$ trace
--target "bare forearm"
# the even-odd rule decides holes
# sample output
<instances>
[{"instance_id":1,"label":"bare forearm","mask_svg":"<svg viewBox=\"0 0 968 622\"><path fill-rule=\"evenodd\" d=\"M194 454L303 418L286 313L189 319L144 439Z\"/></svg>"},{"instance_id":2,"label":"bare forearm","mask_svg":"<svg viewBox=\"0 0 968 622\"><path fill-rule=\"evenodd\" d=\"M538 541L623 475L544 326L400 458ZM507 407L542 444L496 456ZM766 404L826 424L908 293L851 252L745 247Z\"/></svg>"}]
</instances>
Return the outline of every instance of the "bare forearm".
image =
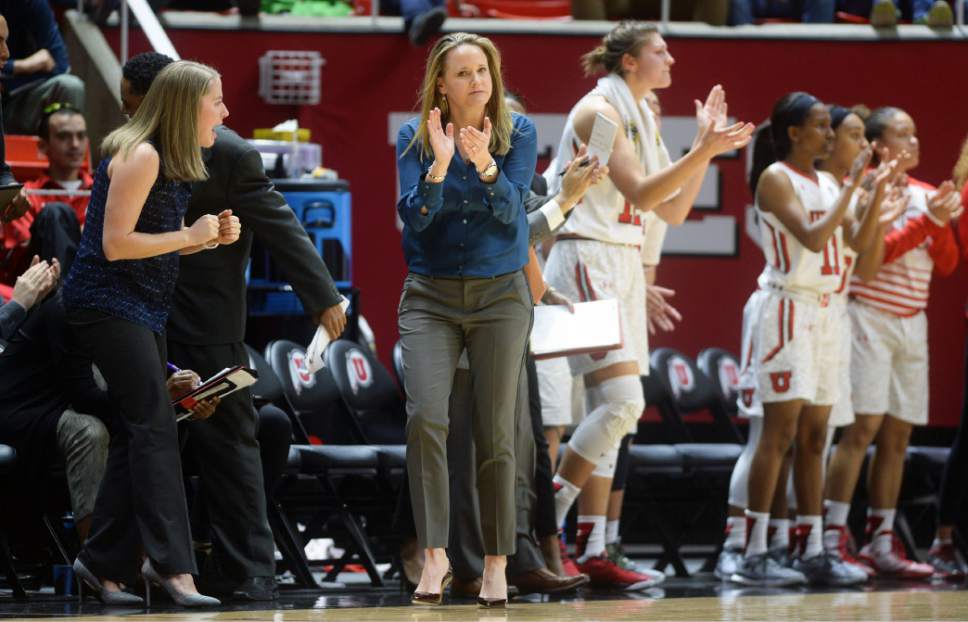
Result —
<instances>
[{"instance_id":1,"label":"bare forearm","mask_svg":"<svg viewBox=\"0 0 968 622\"><path fill-rule=\"evenodd\" d=\"M707 161L701 171L687 182L676 196L655 208L656 214L669 224L675 226L682 224L688 216L698 196L709 162Z\"/></svg>"},{"instance_id":2,"label":"bare forearm","mask_svg":"<svg viewBox=\"0 0 968 622\"><path fill-rule=\"evenodd\" d=\"M883 260L885 249L883 231L878 227L878 232L872 244L863 252L858 257L855 269L855 274L861 279L866 282L872 280L876 275L879 270Z\"/></svg>"},{"instance_id":3,"label":"bare forearm","mask_svg":"<svg viewBox=\"0 0 968 622\"><path fill-rule=\"evenodd\" d=\"M179 231L156 234L149 234L137 232L112 235L105 231L102 245L105 256L109 261L143 259L180 251L192 247L188 234L188 228Z\"/></svg>"},{"instance_id":4,"label":"bare forearm","mask_svg":"<svg viewBox=\"0 0 968 622\"><path fill-rule=\"evenodd\" d=\"M698 177L701 185L701 180L709 163L709 158L701 152L696 150L692 150L675 163L659 172L647 176L639 184L633 197L632 203L638 211L647 211L655 209L669 196Z\"/></svg>"},{"instance_id":5,"label":"bare forearm","mask_svg":"<svg viewBox=\"0 0 968 622\"><path fill-rule=\"evenodd\" d=\"M847 242L851 249L858 253L861 253L871 246L879 229L879 218L882 202L879 197L875 197L868 206L860 221L855 221L849 229L849 234L847 237ZM848 228L845 227L845 233Z\"/></svg>"}]
</instances>

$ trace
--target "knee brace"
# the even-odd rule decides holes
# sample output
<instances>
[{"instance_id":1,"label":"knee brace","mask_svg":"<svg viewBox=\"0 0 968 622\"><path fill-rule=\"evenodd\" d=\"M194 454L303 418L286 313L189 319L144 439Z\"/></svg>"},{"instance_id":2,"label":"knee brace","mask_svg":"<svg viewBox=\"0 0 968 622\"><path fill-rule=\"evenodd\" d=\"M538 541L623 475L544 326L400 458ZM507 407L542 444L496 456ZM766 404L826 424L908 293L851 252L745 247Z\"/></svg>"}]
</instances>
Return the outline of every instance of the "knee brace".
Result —
<instances>
[{"instance_id":1,"label":"knee brace","mask_svg":"<svg viewBox=\"0 0 968 622\"><path fill-rule=\"evenodd\" d=\"M596 464L605 453L618 447L623 436L634 427L645 407L644 397L641 383L637 376L622 376L606 380L598 385L597 390L592 392L592 399L600 404L578 425L568 446L585 459Z\"/></svg>"},{"instance_id":2,"label":"knee brace","mask_svg":"<svg viewBox=\"0 0 968 622\"><path fill-rule=\"evenodd\" d=\"M617 447L606 452L599 458L593 471L592 476L609 479L614 477L617 461L618 449Z\"/></svg>"}]
</instances>

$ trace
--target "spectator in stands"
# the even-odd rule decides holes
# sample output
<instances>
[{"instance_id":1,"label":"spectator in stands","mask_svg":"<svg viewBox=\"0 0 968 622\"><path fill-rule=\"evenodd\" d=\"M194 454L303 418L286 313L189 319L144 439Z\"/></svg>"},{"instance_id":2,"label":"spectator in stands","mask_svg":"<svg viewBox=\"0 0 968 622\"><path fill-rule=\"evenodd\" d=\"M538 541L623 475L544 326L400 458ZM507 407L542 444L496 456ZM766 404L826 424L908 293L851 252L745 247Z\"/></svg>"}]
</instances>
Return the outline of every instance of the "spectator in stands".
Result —
<instances>
[{"instance_id":1,"label":"spectator in stands","mask_svg":"<svg viewBox=\"0 0 968 622\"><path fill-rule=\"evenodd\" d=\"M3 101L6 108L5 131L12 134L32 134L36 131L44 108L53 102L68 102L77 109L83 109L85 97L84 83L77 77L69 74L70 65L66 47L47 0L0 0L0 14L6 18L11 30L9 45L11 56L0 69L0 84L3 90Z\"/></svg>"},{"instance_id":2,"label":"spectator in stands","mask_svg":"<svg viewBox=\"0 0 968 622\"><path fill-rule=\"evenodd\" d=\"M175 418L164 381L167 355L164 332L179 269L179 255L200 252L239 240L240 222L229 211L200 217L190 228L183 225L191 194L188 182L208 177L199 147L210 147L216 140L215 129L229 113L223 102L220 76L211 68L183 60L163 70L135 116L106 138L78 254L63 287L64 302L81 351L93 358L110 388L111 399L121 413L122 432L112 435L107 468L97 499L89 537L74 564L75 573L107 603L139 606L143 599L122 591L120 584L131 582L144 553L143 578L164 588L177 603L184 606L217 606L219 600L198 594L191 573L197 570L192 550ZM209 276L213 284L221 274Z\"/></svg>"},{"instance_id":3,"label":"spectator in stands","mask_svg":"<svg viewBox=\"0 0 968 622\"><path fill-rule=\"evenodd\" d=\"M400 14L404 20L404 29L411 43L420 46L428 42L430 38L439 32L448 15L445 0L389 0L385 5L387 13Z\"/></svg>"},{"instance_id":4,"label":"spectator in stands","mask_svg":"<svg viewBox=\"0 0 968 622\"><path fill-rule=\"evenodd\" d=\"M25 192L21 191L12 201L0 209L0 222L7 222L22 215L29 207ZM16 183L5 157L6 153L3 126L2 100L0 100L0 186L8 186ZM10 55L8 44L9 31L6 19L0 13L0 65L6 64Z\"/></svg>"},{"instance_id":5,"label":"spectator in stands","mask_svg":"<svg viewBox=\"0 0 968 622\"><path fill-rule=\"evenodd\" d=\"M230 208L242 223L245 232L239 244L183 258L167 328L169 358L180 367L190 367L207 376L231 366L249 363L244 344L246 309L246 271L253 239L257 237L289 280L308 313L336 340L345 328L346 318L340 305L341 297L322 259L282 195L275 190L265 174L259 152L231 130L220 125L215 144L204 152L209 179L193 184L186 224ZM215 594L228 594L243 600L271 600L277 596L273 538L268 525L256 412L248 389L230 395L220 403L218 416L192 427L188 444L198 460L204 497L218 501L207 506L214 538L213 566L202 570L203 587ZM156 76L172 59L158 53L144 53L131 58L123 68L121 90L125 113L135 114ZM286 457L288 448L275 443L270 453ZM287 445L286 437L274 436Z\"/></svg>"},{"instance_id":6,"label":"spectator in stands","mask_svg":"<svg viewBox=\"0 0 968 622\"><path fill-rule=\"evenodd\" d=\"M863 16L868 16L872 25L876 27L891 27L896 26L900 15L914 23L925 24L932 27L951 27L954 21L954 17L951 5L944 0L911 0L902 5L896 0L840 0L838 8L848 13Z\"/></svg>"},{"instance_id":7,"label":"spectator in stands","mask_svg":"<svg viewBox=\"0 0 968 622\"><path fill-rule=\"evenodd\" d=\"M797 20L808 23L832 23L834 19L835 0L731 0L729 24L736 25L751 24L757 19L779 18Z\"/></svg>"},{"instance_id":8,"label":"spectator in stands","mask_svg":"<svg viewBox=\"0 0 968 622\"><path fill-rule=\"evenodd\" d=\"M54 103L45 108L38 130L40 152L47 156L49 163L47 174L26 183L30 207L24 215L3 225L2 236L5 255L5 266L0 272L8 283L12 275L22 271L29 257L35 254L46 260L57 258L66 273L70 270L80 237L93 180L89 173L82 169L89 145L85 120L79 111L69 104Z\"/></svg>"}]
</instances>

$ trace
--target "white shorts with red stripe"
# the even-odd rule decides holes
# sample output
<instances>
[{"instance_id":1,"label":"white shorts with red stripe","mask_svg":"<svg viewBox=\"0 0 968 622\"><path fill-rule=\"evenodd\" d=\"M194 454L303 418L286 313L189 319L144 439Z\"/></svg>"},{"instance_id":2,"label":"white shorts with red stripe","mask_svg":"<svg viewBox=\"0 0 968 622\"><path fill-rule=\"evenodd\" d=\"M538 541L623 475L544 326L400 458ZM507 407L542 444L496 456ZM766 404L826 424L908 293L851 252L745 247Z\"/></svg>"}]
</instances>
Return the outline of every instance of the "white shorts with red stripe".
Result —
<instances>
[{"instance_id":1,"label":"white shorts with red stripe","mask_svg":"<svg viewBox=\"0 0 968 622\"><path fill-rule=\"evenodd\" d=\"M851 324L847 309L847 303L844 297L838 296L836 300L831 299L830 314L838 316L835 321L840 333L838 344L840 351L837 363L839 390L837 400L834 404L828 423L829 427L843 427L851 424L855 421L852 399L851 364L852 342L852 331Z\"/></svg>"},{"instance_id":2,"label":"white shorts with red stripe","mask_svg":"<svg viewBox=\"0 0 968 622\"><path fill-rule=\"evenodd\" d=\"M648 374L649 369L645 293L645 283L639 247L613 244L589 240L560 239L553 245L545 270L545 279L553 287L576 302L615 298L619 302L623 347L616 350L568 357L573 375L583 375L622 362L638 362L640 374Z\"/></svg>"},{"instance_id":3,"label":"white shorts with red stripe","mask_svg":"<svg viewBox=\"0 0 968 622\"><path fill-rule=\"evenodd\" d=\"M744 309L743 330L743 345L738 404L740 413L746 416L763 416L762 404L789 401L801 399L813 405L832 405L836 401L839 388L838 378L841 331L837 325L837 316L817 298L780 291L761 290L754 292Z\"/></svg>"},{"instance_id":4,"label":"white shorts with red stripe","mask_svg":"<svg viewBox=\"0 0 968 622\"><path fill-rule=\"evenodd\" d=\"M928 421L928 342L927 319L923 311L907 318L876 309L860 301L852 300L848 306L852 327L852 382L854 411L867 415L888 414L913 425L925 425Z\"/></svg>"}]
</instances>

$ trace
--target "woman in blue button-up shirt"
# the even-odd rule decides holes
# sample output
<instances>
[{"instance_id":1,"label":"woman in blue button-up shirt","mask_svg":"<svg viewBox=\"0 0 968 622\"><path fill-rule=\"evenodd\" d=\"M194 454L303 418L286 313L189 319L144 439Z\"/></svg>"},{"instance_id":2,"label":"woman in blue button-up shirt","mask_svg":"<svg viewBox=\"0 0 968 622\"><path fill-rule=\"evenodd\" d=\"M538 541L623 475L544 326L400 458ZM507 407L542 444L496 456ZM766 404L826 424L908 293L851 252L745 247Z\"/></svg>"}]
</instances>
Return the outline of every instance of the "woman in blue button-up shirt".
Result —
<instances>
[{"instance_id":1,"label":"woman in blue button-up shirt","mask_svg":"<svg viewBox=\"0 0 968 622\"><path fill-rule=\"evenodd\" d=\"M458 358L466 347L474 383L474 412L454 412L453 416L473 416L486 564L479 601L482 606L503 606L506 600L505 556L514 552L515 532L513 417L516 393L532 319L533 303L522 269L528 261L528 231L524 203L536 165L536 136L533 123L525 116L509 113L505 104L499 53L487 38L459 32L441 38L431 52L424 81L421 116L405 123L398 136L397 149L401 196L397 208L403 223L403 247L409 269L400 303L399 322L407 397L407 463L418 540L425 551L425 567L413 600L415 604L439 604L450 573L445 548L448 541L449 509L446 441L449 418L448 402Z\"/></svg>"}]
</instances>

